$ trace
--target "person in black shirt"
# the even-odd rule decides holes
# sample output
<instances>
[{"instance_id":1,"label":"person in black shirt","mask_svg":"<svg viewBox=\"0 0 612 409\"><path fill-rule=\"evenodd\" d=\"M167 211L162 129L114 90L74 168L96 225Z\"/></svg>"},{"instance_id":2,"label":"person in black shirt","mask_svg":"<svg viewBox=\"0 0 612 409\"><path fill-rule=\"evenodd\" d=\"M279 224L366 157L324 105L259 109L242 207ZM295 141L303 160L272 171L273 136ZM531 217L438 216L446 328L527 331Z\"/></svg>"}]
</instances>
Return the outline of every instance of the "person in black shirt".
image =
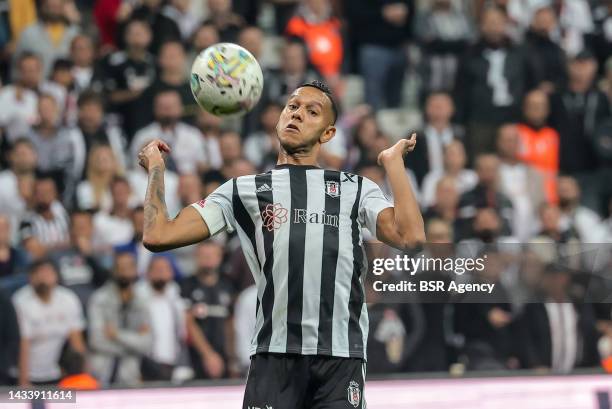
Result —
<instances>
[{"instance_id":1,"label":"person in black shirt","mask_svg":"<svg viewBox=\"0 0 612 409\"><path fill-rule=\"evenodd\" d=\"M181 289L182 297L187 301L187 328L191 342L189 350L193 367L197 378L219 378L225 376L228 372L231 342L231 334L227 334L234 328L230 325L232 299L230 286L220 276L220 268L223 258L223 249L219 244L212 242L205 242L198 246L196 253L196 261L197 265L196 274L184 280Z\"/></svg>"},{"instance_id":2,"label":"person in black shirt","mask_svg":"<svg viewBox=\"0 0 612 409\"><path fill-rule=\"evenodd\" d=\"M104 87L108 95L114 112L121 114L125 128L130 136L137 130L133 118L142 107L138 104L140 95L153 81L155 77L154 57L146 50L151 42L152 35L150 26L143 20L132 20L127 25L125 32L125 38L126 46L125 51L118 51L110 55L105 62L104 75Z\"/></svg>"},{"instance_id":3,"label":"person in black shirt","mask_svg":"<svg viewBox=\"0 0 612 409\"><path fill-rule=\"evenodd\" d=\"M158 75L154 82L140 95L141 109L136 114L134 121L137 123L136 128L140 129L154 121L153 108L153 102L156 95L160 92L170 90L177 91L181 98L184 107L182 120L192 126L195 122L195 118L199 110L199 108L193 96L186 73L185 68L187 64L186 55L184 47L179 41L167 41L161 45L159 52L158 63Z\"/></svg>"},{"instance_id":4,"label":"person in black shirt","mask_svg":"<svg viewBox=\"0 0 612 409\"><path fill-rule=\"evenodd\" d=\"M0 212L0 278L9 277L19 272L25 265L25 260L22 253L15 247L11 246L10 239L11 228L9 218Z\"/></svg>"},{"instance_id":5,"label":"person in black shirt","mask_svg":"<svg viewBox=\"0 0 612 409\"><path fill-rule=\"evenodd\" d=\"M8 385L14 380L10 374L10 369L16 367L19 354L20 333L16 313L13 305L5 292L0 289L0 328L3 328L0 332L0 385Z\"/></svg>"},{"instance_id":6,"label":"person in black shirt","mask_svg":"<svg viewBox=\"0 0 612 409\"><path fill-rule=\"evenodd\" d=\"M597 63L593 54L589 50L584 50L570 60L568 66L569 80L566 88L559 91L551 96L551 125L559 132L560 142L560 172L571 175L577 178L583 194L582 199L583 203L594 210L598 211L602 210L599 195L607 180L599 180L597 173L597 166L598 162L594 142L594 134L598 126L604 120L610 116L610 106L606 96L595 87L595 78L597 70Z\"/></svg>"}]
</instances>

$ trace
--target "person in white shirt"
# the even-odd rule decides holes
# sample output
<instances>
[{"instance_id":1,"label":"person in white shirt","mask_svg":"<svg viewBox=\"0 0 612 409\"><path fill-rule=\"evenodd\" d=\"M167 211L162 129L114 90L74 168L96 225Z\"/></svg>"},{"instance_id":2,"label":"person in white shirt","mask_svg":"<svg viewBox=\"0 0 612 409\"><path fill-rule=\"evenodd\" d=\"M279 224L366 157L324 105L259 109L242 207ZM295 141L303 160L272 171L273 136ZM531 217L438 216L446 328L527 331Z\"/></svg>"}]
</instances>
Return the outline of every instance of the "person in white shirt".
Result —
<instances>
[{"instance_id":1,"label":"person in white shirt","mask_svg":"<svg viewBox=\"0 0 612 409\"><path fill-rule=\"evenodd\" d=\"M72 73L75 81L75 88L79 93L90 87L94 72L93 63L94 65L95 52L92 38L84 34L78 34L72 41L70 49L70 58L74 65L72 69Z\"/></svg>"},{"instance_id":2,"label":"person in white shirt","mask_svg":"<svg viewBox=\"0 0 612 409\"><path fill-rule=\"evenodd\" d=\"M113 179L119 172L117 162L111 147L107 145L95 145L90 151L88 157L88 164L86 174L86 179L77 184L76 193L77 208L85 210L101 210L105 212L110 212L113 204L110 186Z\"/></svg>"},{"instance_id":3,"label":"person in white shirt","mask_svg":"<svg viewBox=\"0 0 612 409\"><path fill-rule=\"evenodd\" d=\"M180 121L183 108L180 96L177 91L169 90L158 93L155 97L154 108L155 122L138 131L135 135L131 147L131 157L136 159L141 148L155 139L160 138L171 146L172 150L167 161L167 167L180 173L194 173L205 169L207 165L204 138L198 129Z\"/></svg>"},{"instance_id":4,"label":"person in white shirt","mask_svg":"<svg viewBox=\"0 0 612 409\"><path fill-rule=\"evenodd\" d=\"M85 324L81 305L77 297L72 291L58 285L58 275L54 265L49 260L41 260L30 266L29 285L23 287L15 293L12 300L17 313L21 334L21 340L19 360L19 385L25 387L34 384L56 383L62 375L58 363L61 351L65 342L69 342L73 349L81 353L85 353L85 346L82 334Z\"/></svg>"},{"instance_id":5,"label":"person in white shirt","mask_svg":"<svg viewBox=\"0 0 612 409\"><path fill-rule=\"evenodd\" d=\"M474 188L478 182L478 176L473 170L465 168L467 159L463 143L455 139L444 148L444 171L433 170L427 174L423 180L422 188L421 203L422 207L428 207L434 205L436 187L439 180L444 176L451 176L455 181L457 190L460 195Z\"/></svg>"},{"instance_id":6,"label":"person in white shirt","mask_svg":"<svg viewBox=\"0 0 612 409\"><path fill-rule=\"evenodd\" d=\"M257 304L257 289L255 285L251 285L240 293L236 301L234 308L234 319L233 323L235 334L235 351L238 368L242 374L246 374L250 365L250 356L251 338L254 332L256 320L255 313L252 306Z\"/></svg>"},{"instance_id":7,"label":"person in white shirt","mask_svg":"<svg viewBox=\"0 0 612 409\"><path fill-rule=\"evenodd\" d=\"M30 199L33 193L35 177L34 174L38 161L37 154L31 142L26 138L19 138L13 145L8 155L8 159L11 167L0 172L0 212L8 216L11 223L11 235L13 243L17 245L18 239L17 231L21 221L26 214L27 210L27 205L26 201Z\"/></svg>"},{"instance_id":8,"label":"person in white shirt","mask_svg":"<svg viewBox=\"0 0 612 409\"><path fill-rule=\"evenodd\" d=\"M558 188L559 206L562 212L561 225L562 230L573 228L578 234L580 241L584 243L604 243L606 232L599 216L592 210L580 204L580 187L574 178L569 176L563 176L558 178Z\"/></svg>"},{"instance_id":9,"label":"person in white shirt","mask_svg":"<svg viewBox=\"0 0 612 409\"><path fill-rule=\"evenodd\" d=\"M124 244L128 242L133 238L134 232L132 221L132 203L130 203L131 193L131 189L128 182L125 178L117 176L113 180L111 184L111 192L113 204L110 212L98 212L94 217L94 236L95 240L94 247L97 251L109 252L113 247Z\"/></svg>"},{"instance_id":10,"label":"person in white shirt","mask_svg":"<svg viewBox=\"0 0 612 409\"><path fill-rule=\"evenodd\" d=\"M514 212L512 229L513 235L523 242L530 238L536 232L535 227L537 223L537 211L544 202L544 185L543 176L534 168L519 161L518 157L519 147L519 136L516 126L509 124L501 127L498 132L497 149L500 160L499 173L499 190L509 198L512 203Z\"/></svg>"},{"instance_id":11,"label":"person in white shirt","mask_svg":"<svg viewBox=\"0 0 612 409\"><path fill-rule=\"evenodd\" d=\"M186 336L185 307L181 297L179 287L173 280L173 269L168 257L157 255L151 259L147 272L147 279L136 284L135 290L148 300L147 304L151 319L151 329L153 341L150 355L143 360L142 371L143 380L171 380L173 372L178 363Z\"/></svg>"}]
</instances>

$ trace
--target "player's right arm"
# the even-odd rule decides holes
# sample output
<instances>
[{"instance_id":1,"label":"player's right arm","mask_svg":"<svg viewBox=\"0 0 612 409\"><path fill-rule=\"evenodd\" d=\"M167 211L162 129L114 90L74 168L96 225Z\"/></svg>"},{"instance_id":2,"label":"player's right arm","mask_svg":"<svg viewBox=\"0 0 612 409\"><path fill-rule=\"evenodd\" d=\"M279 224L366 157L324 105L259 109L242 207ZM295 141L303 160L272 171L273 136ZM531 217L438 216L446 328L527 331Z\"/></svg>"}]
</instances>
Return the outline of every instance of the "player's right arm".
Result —
<instances>
[{"instance_id":1,"label":"player's right arm","mask_svg":"<svg viewBox=\"0 0 612 409\"><path fill-rule=\"evenodd\" d=\"M160 252L196 243L206 239L211 235L207 224L204 219L192 205L181 210L177 217L171 220L168 216L165 200L164 179L165 164L163 159L162 152L169 153L171 148L161 140L154 140L145 146L138 155L139 163L148 173L148 185L144 205L144 219L143 244L149 251Z\"/></svg>"}]
</instances>

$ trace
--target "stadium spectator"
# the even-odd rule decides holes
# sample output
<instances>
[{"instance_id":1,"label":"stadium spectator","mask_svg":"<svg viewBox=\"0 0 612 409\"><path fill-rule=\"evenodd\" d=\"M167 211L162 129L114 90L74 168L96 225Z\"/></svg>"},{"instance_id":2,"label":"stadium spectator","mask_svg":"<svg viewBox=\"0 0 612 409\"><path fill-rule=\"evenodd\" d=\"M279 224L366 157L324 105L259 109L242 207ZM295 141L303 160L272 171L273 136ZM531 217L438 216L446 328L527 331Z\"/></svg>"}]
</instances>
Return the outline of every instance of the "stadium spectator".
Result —
<instances>
[{"instance_id":1,"label":"stadium spectator","mask_svg":"<svg viewBox=\"0 0 612 409\"><path fill-rule=\"evenodd\" d=\"M463 129L451 123L451 119L454 113L454 102L448 94L439 92L431 94L427 97L425 105L425 112L426 122L422 130L419 134L419 142L415 148L415 156L406 160L406 166L413 171L420 186L422 186L423 180L428 173L433 171L440 172L444 171L444 149L455 139L463 139Z\"/></svg>"},{"instance_id":2,"label":"stadium spectator","mask_svg":"<svg viewBox=\"0 0 612 409\"><path fill-rule=\"evenodd\" d=\"M62 378L58 384L58 388L74 390L95 390L100 389L100 384L93 376L86 372L85 367L85 358L84 354L77 352L71 347L69 343L65 343L59 359L59 365L62 372Z\"/></svg>"},{"instance_id":3,"label":"stadium spectator","mask_svg":"<svg viewBox=\"0 0 612 409\"><path fill-rule=\"evenodd\" d=\"M80 17L73 0L43 0L41 4L39 20L26 28L21 34L16 45L14 55L17 56L26 51L35 53L41 57L42 66L42 70L45 76L49 74L54 60L61 57L67 57L69 53L70 44L79 31L77 24L79 23Z\"/></svg>"},{"instance_id":4,"label":"stadium spectator","mask_svg":"<svg viewBox=\"0 0 612 409\"><path fill-rule=\"evenodd\" d=\"M74 78L74 83L75 91L79 94L93 85L94 75L97 74L95 67L95 50L93 40L90 36L83 34L78 34L72 41L70 48L70 59L73 64L72 70L72 74Z\"/></svg>"},{"instance_id":5,"label":"stadium spectator","mask_svg":"<svg viewBox=\"0 0 612 409\"><path fill-rule=\"evenodd\" d=\"M559 171L559 162L560 140L558 132L547 125L550 109L548 97L543 91L533 90L525 96L523 104L523 122L518 124L512 132L518 131L519 143L518 157L522 161L538 170L544 178L544 186L547 202L556 203L558 199L556 192L556 181Z\"/></svg>"},{"instance_id":6,"label":"stadium spectator","mask_svg":"<svg viewBox=\"0 0 612 409\"><path fill-rule=\"evenodd\" d=\"M308 68L306 50L304 43L298 40L292 39L287 39L283 49L280 70L273 70L267 79L266 90L266 95L267 99L275 102L282 103L286 100L291 92L298 86L302 84L318 78L318 74L312 70Z\"/></svg>"},{"instance_id":7,"label":"stadium spectator","mask_svg":"<svg viewBox=\"0 0 612 409\"><path fill-rule=\"evenodd\" d=\"M50 79L52 83L60 86L65 96L63 109L62 112L62 124L68 127L74 126L77 120L77 110L78 93L75 87L73 72L73 62L67 59L57 59L53 64Z\"/></svg>"},{"instance_id":8,"label":"stadium spectator","mask_svg":"<svg viewBox=\"0 0 612 409\"><path fill-rule=\"evenodd\" d=\"M147 301L151 323L152 348L149 355L143 358L141 367L143 380L156 381L168 381L173 379L173 371L177 367L186 335L185 312L178 285L173 281L173 269L169 259L162 255L156 255L151 260L147 272L147 278L136 285L135 291L140 292Z\"/></svg>"},{"instance_id":9,"label":"stadium spectator","mask_svg":"<svg viewBox=\"0 0 612 409\"><path fill-rule=\"evenodd\" d=\"M252 110L247 113L242 120L241 135L245 137L254 132L261 131L261 118L266 107L269 99L267 95L268 79L270 75L270 69L263 58L264 42L265 39L263 30L256 26L246 26L239 32L238 39L238 44L242 46L252 53L261 66L263 75L263 89L260 103L255 105Z\"/></svg>"},{"instance_id":10,"label":"stadium spectator","mask_svg":"<svg viewBox=\"0 0 612 409\"><path fill-rule=\"evenodd\" d=\"M522 357L525 367L535 369L548 370L554 373L569 373L575 368L583 366L593 366L598 364L599 358L596 346L596 340L595 317L592 309L592 305L574 300L569 292L572 279L571 274L565 267L556 265L548 265L545 269L540 288L538 302L526 304L522 316Z\"/></svg>"},{"instance_id":11,"label":"stadium spectator","mask_svg":"<svg viewBox=\"0 0 612 409\"><path fill-rule=\"evenodd\" d=\"M131 157L136 160L138 151L145 145L154 139L160 138L173 147L168 159L167 164L168 169L182 173L192 173L204 170L207 166L205 148L203 137L198 129L181 121L183 107L179 93L173 90L159 92L154 98L154 109L155 121L149 125L137 132L131 145Z\"/></svg>"},{"instance_id":12,"label":"stadium spectator","mask_svg":"<svg viewBox=\"0 0 612 409\"><path fill-rule=\"evenodd\" d=\"M14 143L8 155L9 164L9 168L0 172L0 212L6 215L10 219L12 243L17 243L17 232L22 219L32 203L34 189L35 171L38 159L37 154L30 140L26 138L19 138Z\"/></svg>"},{"instance_id":13,"label":"stadium spectator","mask_svg":"<svg viewBox=\"0 0 612 409\"><path fill-rule=\"evenodd\" d=\"M251 344L250 340L255 328L256 320L256 314L252 307L257 304L257 290L255 285L251 285L243 290L238 296L234 305L234 314L233 327L235 334L235 348L237 368L242 375L247 374L250 366L251 356L250 352Z\"/></svg>"},{"instance_id":14,"label":"stadium spectator","mask_svg":"<svg viewBox=\"0 0 612 409\"><path fill-rule=\"evenodd\" d=\"M174 196L178 197L178 204L176 210L176 214L183 208L191 204L199 201L204 197L202 181L199 175L195 174L183 174L179 176L178 187ZM195 252L197 245L189 245L171 251L178 268L184 276L191 276L195 274L196 266L196 262L193 256Z\"/></svg>"},{"instance_id":15,"label":"stadium spectator","mask_svg":"<svg viewBox=\"0 0 612 409\"><path fill-rule=\"evenodd\" d=\"M524 49L530 69L530 75L527 79L531 88L538 88L547 93L551 93L564 87L567 81L566 58L564 51L559 45L557 35L559 30L557 16L552 5L547 5L544 3L534 11L529 29L525 35L523 45Z\"/></svg>"},{"instance_id":16,"label":"stadium spectator","mask_svg":"<svg viewBox=\"0 0 612 409\"><path fill-rule=\"evenodd\" d=\"M66 249L53 252L51 257L58 268L60 279L62 284L73 291L79 298L83 307L86 307L89 299L94 290L104 284L109 276L108 270L104 267L105 261L102 256L94 252L93 241L93 225L91 212L83 211L75 211L70 216L70 245Z\"/></svg>"},{"instance_id":17,"label":"stadium spectator","mask_svg":"<svg viewBox=\"0 0 612 409\"><path fill-rule=\"evenodd\" d=\"M433 205L437 184L440 179L445 176L449 176L454 179L456 188L460 195L469 191L475 187L478 182L478 176L472 169L466 169L466 155L464 147L461 141L457 140L453 140L444 148L443 165L443 170L433 169L423 178L421 201L423 206L426 207Z\"/></svg>"},{"instance_id":18,"label":"stadium spectator","mask_svg":"<svg viewBox=\"0 0 612 409\"><path fill-rule=\"evenodd\" d=\"M611 54L612 56L612 33L609 28L612 21L612 3L605 1L597 5L594 5L593 13L594 25L594 31L587 37L586 41L588 45L594 52L597 57L599 64L602 68Z\"/></svg>"},{"instance_id":19,"label":"stadium spectator","mask_svg":"<svg viewBox=\"0 0 612 409\"><path fill-rule=\"evenodd\" d=\"M605 95L595 88L595 78L597 71L597 63L592 53L584 50L568 62L569 81L566 87L553 95L551 99L551 125L559 132L560 140L560 172L574 176L583 188L583 203L596 211L601 211L600 196L600 182L596 170L598 163L593 142L594 133L598 125L605 119L610 116L610 106Z\"/></svg>"},{"instance_id":20,"label":"stadium spectator","mask_svg":"<svg viewBox=\"0 0 612 409\"><path fill-rule=\"evenodd\" d=\"M48 175L42 174L38 174L35 184L32 209L25 215L21 222L19 229L19 233L21 244L32 259L39 259L46 255L53 250L63 249L67 247L69 243L69 234L68 230L69 218L67 213L64 207L58 199L57 189L53 178Z\"/></svg>"},{"instance_id":21,"label":"stadium spectator","mask_svg":"<svg viewBox=\"0 0 612 409\"><path fill-rule=\"evenodd\" d=\"M578 235L573 226L564 225L561 223L562 215L561 211L557 205L545 203L539 208L540 228L540 232L532 241L536 243L550 241L558 244L562 244L570 242L577 242L579 239Z\"/></svg>"},{"instance_id":22,"label":"stadium spectator","mask_svg":"<svg viewBox=\"0 0 612 409\"><path fill-rule=\"evenodd\" d=\"M196 29L197 29L200 22L197 17L190 10L190 0L170 0L161 10L162 15L169 18L174 21L180 32L180 38L182 42L187 42L191 37Z\"/></svg>"},{"instance_id":23,"label":"stadium spectator","mask_svg":"<svg viewBox=\"0 0 612 409\"><path fill-rule=\"evenodd\" d=\"M41 59L39 55L29 52L25 52L17 57L17 82L21 87L33 91L37 94L47 94L54 97L61 113L65 105L66 96L66 92L60 85L48 80L44 73Z\"/></svg>"},{"instance_id":24,"label":"stadium spectator","mask_svg":"<svg viewBox=\"0 0 612 409\"><path fill-rule=\"evenodd\" d=\"M243 153L241 145L241 139L239 133L232 131L228 130L221 133L219 140L219 145L221 156L223 163L221 170L222 173L227 173L226 169L233 164L236 160L243 158Z\"/></svg>"},{"instance_id":25,"label":"stadium spectator","mask_svg":"<svg viewBox=\"0 0 612 409\"><path fill-rule=\"evenodd\" d=\"M120 20L122 20L131 13L134 6L131 2L125 2L121 0L95 0L95 4L92 11L93 19L100 34L101 46L104 55L117 47L119 40L118 25Z\"/></svg>"},{"instance_id":26,"label":"stadium spectator","mask_svg":"<svg viewBox=\"0 0 612 409\"><path fill-rule=\"evenodd\" d=\"M274 30L276 35L282 35L286 29L288 21L293 17L295 10L300 2L300 0L270 0L274 8L275 18Z\"/></svg>"},{"instance_id":27,"label":"stadium spectator","mask_svg":"<svg viewBox=\"0 0 612 409\"><path fill-rule=\"evenodd\" d=\"M340 21L332 15L332 8L329 0L303 0L296 10L296 14L289 20L286 30L286 35L301 38L307 46L309 61L325 79L329 85L339 93L340 89L340 73L343 57L344 48L340 30Z\"/></svg>"},{"instance_id":28,"label":"stadium spectator","mask_svg":"<svg viewBox=\"0 0 612 409\"><path fill-rule=\"evenodd\" d=\"M455 94L458 117L465 125L468 138L466 145L471 161L480 153L495 152L495 134L497 127L503 123L516 121L519 111L519 107L525 90L526 68L524 56L520 49L513 46L506 34L508 21L506 15L498 8L488 8L483 11L480 21L480 40L468 50L460 63L457 76Z\"/></svg>"},{"instance_id":29,"label":"stadium spectator","mask_svg":"<svg viewBox=\"0 0 612 409\"><path fill-rule=\"evenodd\" d=\"M110 212L112 205L112 197L110 191L110 187L114 177L119 175L120 168L119 168L111 147L107 145L94 145L89 152L87 162L86 179L77 184L76 197L77 208L88 210L100 210L106 212Z\"/></svg>"},{"instance_id":30,"label":"stadium spectator","mask_svg":"<svg viewBox=\"0 0 612 409\"><path fill-rule=\"evenodd\" d=\"M101 95L90 91L81 94L78 101L78 125L70 129L70 137L76 147L75 160L75 166L77 170L77 174L79 178L87 177L87 169L89 168L88 159L89 154L95 145L107 145L111 147L117 167L117 171L126 171L128 161L126 157L126 142L122 130L117 126L105 121L105 112L104 103Z\"/></svg>"},{"instance_id":31,"label":"stadium spectator","mask_svg":"<svg viewBox=\"0 0 612 409\"><path fill-rule=\"evenodd\" d=\"M474 278L474 282L495 284L494 296L480 301L498 300L494 303L488 302L466 302L458 303L455 307L455 330L465 336L465 343L461 351L466 355L468 370L487 370L518 369L519 365L518 358L519 354L518 347L519 343L513 335L516 331L517 322L513 315L512 306L508 301L508 295L501 281L501 277L506 267L501 254L491 251L486 251L486 267Z\"/></svg>"},{"instance_id":32,"label":"stadium spectator","mask_svg":"<svg viewBox=\"0 0 612 409\"><path fill-rule=\"evenodd\" d=\"M29 269L29 284L16 292L12 298L18 318L21 336L19 356L19 375L18 382L20 386L25 387L34 384L55 384L61 379L61 373L58 363L62 348L66 340L78 352L85 353L85 345L82 333L85 327L82 308L77 297L71 290L58 285L58 273L53 263L48 260L43 259L31 265Z\"/></svg>"},{"instance_id":33,"label":"stadium spectator","mask_svg":"<svg viewBox=\"0 0 612 409\"><path fill-rule=\"evenodd\" d=\"M482 241L488 242L494 226L503 237L509 235L511 231L513 211L512 204L508 198L499 191L499 158L492 154L483 154L476 158L476 170L478 177L478 184L472 189L462 194L458 206L458 215L455 229L458 238L473 237L477 229L483 234ZM483 209L488 209L486 213L482 214L482 219L479 219L479 212ZM489 214L489 210L493 211L497 220L493 221L494 217Z\"/></svg>"},{"instance_id":34,"label":"stadium spectator","mask_svg":"<svg viewBox=\"0 0 612 409\"><path fill-rule=\"evenodd\" d=\"M149 26L151 30L152 39L149 45L149 51L153 54L157 54L161 45L165 42L174 40L181 41L181 33L180 29L175 21L163 13L161 0L146 0L135 4L132 10L127 12L122 18L122 23L119 27L120 32L134 20L140 20Z\"/></svg>"},{"instance_id":35,"label":"stadium spectator","mask_svg":"<svg viewBox=\"0 0 612 409\"><path fill-rule=\"evenodd\" d=\"M579 186L576 179L569 176L563 176L558 179L558 188L559 206L562 212L561 225L563 229L574 229L580 240L585 243L602 243L605 236L605 231L601 223L601 219L597 213L585 206L581 205L581 186Z\"/></svg>"},{"instance_id":36,"label":"stadium spectator","mask_svg":"<svg viewBox=\"0 0 612 409\"><path fill-rule=\"evenodd\" d=\"M20 339L19 327L15 309L8 296L3 289L0 289L0 328L4 328L0 336L0 385L9 385L13 380L12 369L17 367L18 362Z\"/></svg>"},{"instance_id":37,"label":"stadium spectator","mask_svg":"<svg viewBox=\"0 0 612 409\"><path fill-rule=\"evenodd\" d=\"M511 200L514 212L512 229L513 235L523 242L527 240L534 232L533 227L536 220L536 212L545 199L544 189L545 185L543 175L535 168L519 161L519 134L516 126L511 124L500 127L498 133L497 150L500 161L499 174L500 179L499 183L500 191Z\"/></svg>"},{"instance_id":38,"label":"stadium spectator","mask_svg":"<svg viewBox=\"0 0 612 409\"><path fill-rule=\"evenodd\" d=\"M88 306L90 357L90 364L93 375L105 386L117 383L129 385L136 385L142 381L140 369L142 357L150 353L152 345L151 322L146 298L134 291L134 284L137 279L136 262L133 254L129 252L115 253L113 279L109 281L92 295Z\"/></svg>"},{"instance_id":39,"label":"stadium spectator","mask_svg":"<svg viewBox=\"0 0 612 409\"><path fill-rule=\"evenodd\" d=\"M282 109L281 105L275 102L270 102L265 107L261 117L262 130L248 135L243 146L243 154L258 170L263 171L267 170L273 166L276 162L276 158L278 153L278 141L276 137L276 125Z\"/></svg>"},{"instance_id":40,"label":"stadium spectator","mask_svg":"<svg viewBox=\"0 0 612 409\"><path fill-rule=\"evenodd\" d=\"M189 349L192 364L197 378L215 379L226 376L231 368L230 364L233 333L230 318L232 314L231 305L231 290L221 275L220 269L223 258L223 249L220 245L213 242L205 242L198 246L196 252L196 274L185 279L181 286L181 294L187 304L187 328L190 342Z\"/></svg>"},{"instance_id":41,"label":"stadium spectator","mask_svg":"<svg viewBox=\"0 0 612 409\"><path fill-rule=\"evenodd\" d=\"M95 214L93 220L95 241L94 242L94 247L95 251L108 252L115 246L121 245L128 242L132 239L134 232L132 222L132 209L134 206L130 184L124 177L119 176L115 176L111 182L110 188L112 199L111 211L100 211Z\"/></svg>"},{"instance_id":42,"label":"stadium spectator","mask_svg":"<svg viewBox=\"0 0 612 409\"><path fill-rule=\"evenodd\" d=\"M208 0L208 18L204 23L212 23L218 32L220 41L225 42L236 42L239 31L245 24L243 17L235 13L232 9L232 4L231 0Z\"/></svg>"},{"instance_id":43,"label":"stadium spectator","mask_svg":"<svg viewBox=\"0 0 612 409\"><path fill-rule=\"evenodd\" d=\"M39 63L33 58L23 56L18 59L17 65L19 68L17 77L15 82L4 85L0 90L0 103L3 108L0 112L0 125L3 129L3 132L9 143L13 143L18 138L26 134L36 122L38 118L38 98L36 92L30 88L28 82L24 80L24 76L29 76L30 65Z\"/></svg>"},{"instance_id":44,"label":"stadium spectator","mask_svg":"<svg viewBox=\"0 0 612 409\"><path fill-rule=\"evenodd\" d=\"M39 97L38 103L39 121L27 135L38 154L38 169L53 175L63 200L69 200L72 196L77 183L81 175L77 171L75 159L76 147L70 136L68 129L61 126L60 117L60 110L55 99L51 95L43 94Z\"/></svg>"},{"instance_id":45,"label":"stadium spectator","mask_svg":"<svg viewBox=\"0 0 612 409\"><path fill-rule=\"evenodd\" d=\"M200 110L197 115L196 120L196 125L204 137L204 143L206 148L207 162L211 169L219 169L222 164L221 154L218 140L222 132L223 120L219 117L207 112L208 111Z\"/></svg>"},{"instance_id":46,"label":"stadium spectator","mask_svg":"<svg viewBox=\"0 0 612 409\"><path fill-rule=\"evenodd\" d=\"M452 225L455 221L457 212L457 207L460 196L456 185L455 178L447 175L439 179L436 185L435 198L431 206L427 207L423 215L423 216L426 221L434 219L438 219L443 221Z\"/></svg>"},{"instance_id":47,"label":"stadium spectator","mask_svg":"<svg viewBox=\"0 0 612 409\"><path fill-rule=\"evenodd\" d=\"M11 223L9 218L0 212L0 279L2 278L14 276L15 274L20 273L25 266L26 262L25 258L20 249L12 245L11 240Z\"/></svg>"},{"instance_id":48,"label":"stadium spectator","mask_svg":"<svg viewBox=\"0 0 612 409\"><path fill-rule=\"evenodd\" d=\"M454 82L458 66L458 60L468 46L474 35L474 28L468 14L464 8L451 0L434 0L429 8L420 12L415 21L415 33L420 43L424 56L424 82L422 92L427 95L432 92L451 92L454 88Z\"/></svg>"},{"instance_id":49,"label":"stadium spectator","mask_svg":"<svg viewBox=\"0 0 612 409\"><path fill-rule=\"evenodd\" d=\"M178 92L182 101L183 109L181 116L182 120L187 123L193 124L197 113L200 109L193 96L189 83L189 79L185 70L186 62L186 55L184 47L179 41L168 41L161 45L158 58L158 73L156 78L153 82L142 94L140 98L141 102L141 109L137 118L133 120L137 123L137 128L141 128L153 122L154 118L154 100L157 94L164 91L172 90Z\"/></svg>"},{"instance_id":50,"label":"stadium spectator","mask_svg":"<svg viewBox=\"0 0 612 409\"><path fill-rule=\"evenodd\" d=\"M380 3L367 0L353 0L346 2L345 8L348 21L352 28L350 35L352 39L358 46L358 63L359 71L364 80L364 92L366 102L375 110L387 107L395 108L399 106L401 102L406 66L406 53L404 46L410 37L410 31L412 27L412 20L416 13L415 1L411 0L386 0Z\"/></svg>"},{"instance_id":51,"label":"stadium spectator","mask_svg":"<svg viewBox=\"0 0 612 409\"><path fill-rule=\"evenodd\" d=\"M116 51L105 58L102 68L102 79L104 90L108 95L108 99L111 104L112 111L120 115L123 120L123 125L128 135L132 136L137 129L132 118L137 117L140 109L139 98L142 93L153 81L155 77L155 67L154 58L147 50L151 42L152 35L150 25L140 20L133 20L127 23L125 31L125 41L126 45L124 51Z\"/></svg>"}]
</instances>

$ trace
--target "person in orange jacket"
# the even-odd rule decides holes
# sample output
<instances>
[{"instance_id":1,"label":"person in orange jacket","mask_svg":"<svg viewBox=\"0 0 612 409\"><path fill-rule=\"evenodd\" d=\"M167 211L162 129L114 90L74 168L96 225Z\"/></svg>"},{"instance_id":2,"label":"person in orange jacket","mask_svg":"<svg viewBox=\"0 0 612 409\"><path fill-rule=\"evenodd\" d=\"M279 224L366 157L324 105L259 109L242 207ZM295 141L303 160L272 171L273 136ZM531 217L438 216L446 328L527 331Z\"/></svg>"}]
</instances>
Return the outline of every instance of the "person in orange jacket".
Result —
<instances>
[{"instance_id":1,"label":"person in orange jacket","mask_svg":"<svg viewBox=\"0 0 612 409\"><path fill-rule=\"evenodd\" d=\"M94 377L85 371L85 360L83 355L72 348L67 342L63 348L59 361L60 368L62 369L63 376L58 385L60 389L83 390L95 390L100 389L100 385Z\"/></svg>"}]
</instances>

